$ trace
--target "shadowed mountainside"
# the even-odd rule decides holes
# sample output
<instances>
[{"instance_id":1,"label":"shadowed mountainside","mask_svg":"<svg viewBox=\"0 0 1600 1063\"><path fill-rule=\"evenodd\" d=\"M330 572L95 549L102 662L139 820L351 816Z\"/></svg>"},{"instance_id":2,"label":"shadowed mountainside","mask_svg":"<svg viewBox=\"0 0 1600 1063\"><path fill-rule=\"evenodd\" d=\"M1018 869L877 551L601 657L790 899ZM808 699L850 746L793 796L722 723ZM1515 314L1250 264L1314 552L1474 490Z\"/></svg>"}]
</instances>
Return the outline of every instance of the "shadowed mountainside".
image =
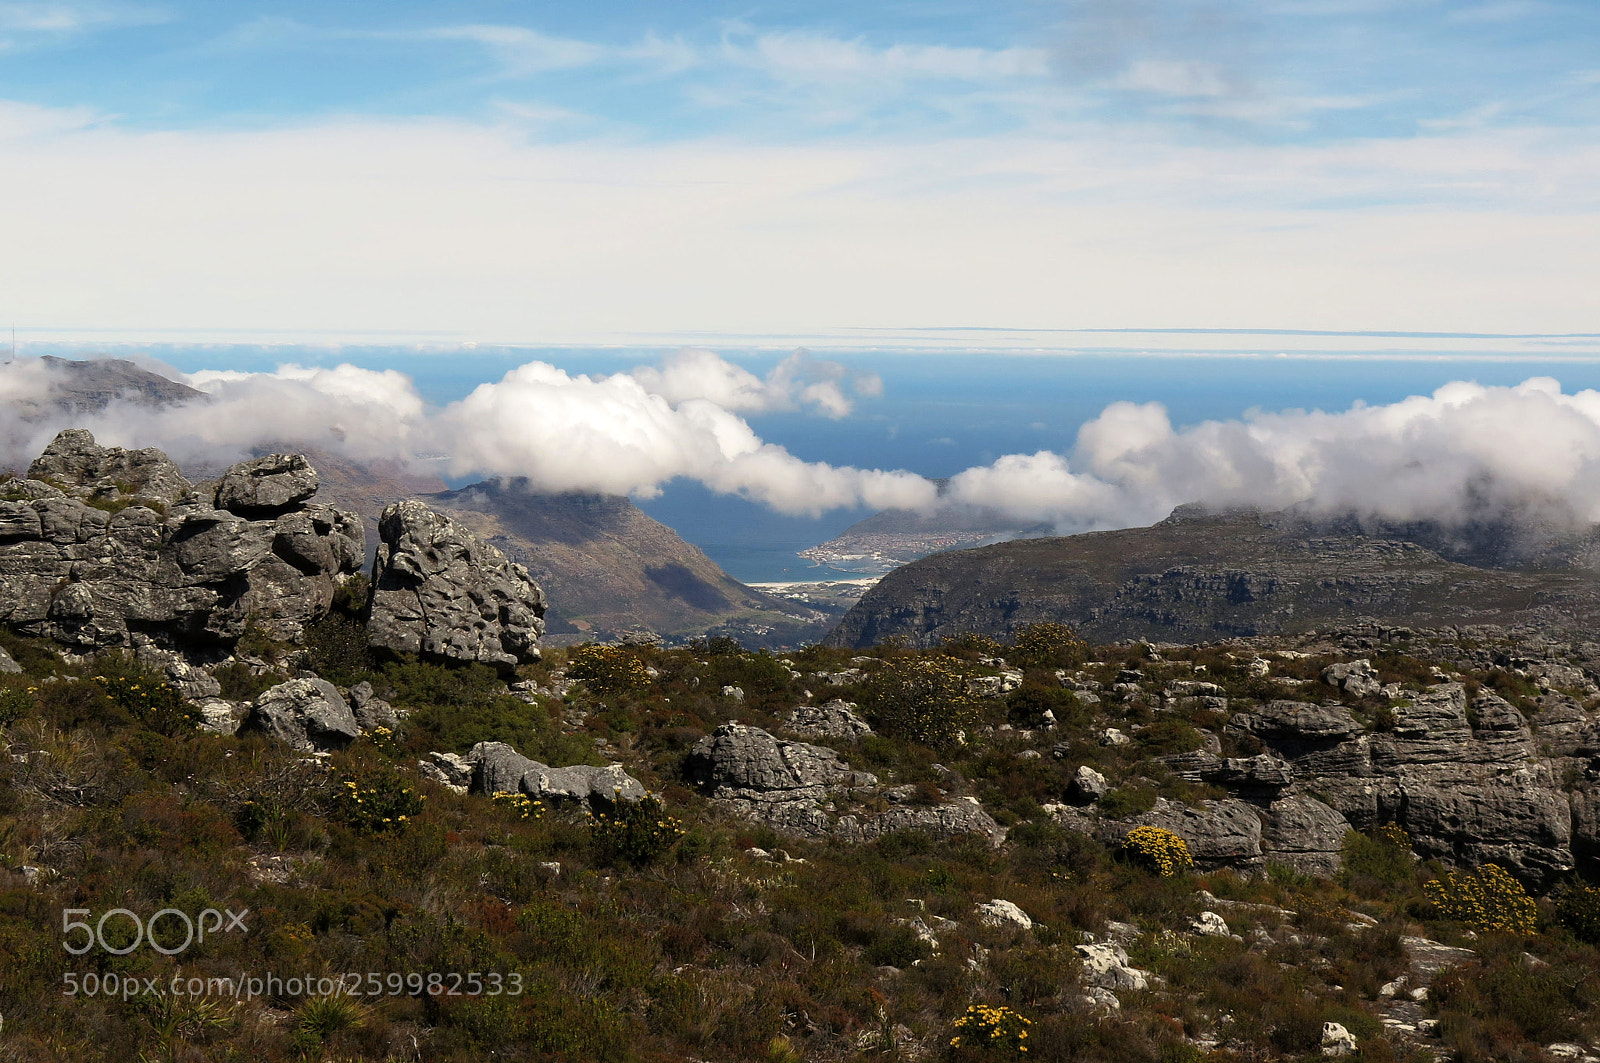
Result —
<instances>
[{"instance_id":1,"label":"shadowed mountainside","mask_svg":"<svg viewBox=\"0 0 1600 1063\"><path fill-rule=\"evenodd\" d=\"M1193 642L1251 635L1301 632L1366 618L1422 627L1527 626L1560 630L1590 629L1600 617L1600 576L1588 566L1595 535L1554 528L1528 530L1508 520L1455 530L1433 525L1375 527L1365 535L1354 520L1316 522L1295 514L1207 514L1196 507L1184 507L1152 527L1017 541L930 556L887 574L847 615L826 643L839 646L869 646L891 637L925 647L966 631L1005 635L1033 621L1069 622L1092 641L1140 640ZM1430 545L1473 560L1492 558L1517 567L1487 568L1441 557Z\"/></svg>"},{"instance_id":2,"label":"shadowed mountainside","mask_svg":"<svg viewBox=\"0 0 1600 1063\"><path fill-rule=\"evenodd\" d=\"M718 628L750 644L795 644L818 639L837 615L787 602L741 584L669 528L647 516L625 497L581 492L546 493L527 490L525 481L486 481L458 490L427 495L425 500L454 517L530 571L550 599L547 633L552 636L625 632L642 627L666 636L694 635Z\"/></svg>"}]
</instances>

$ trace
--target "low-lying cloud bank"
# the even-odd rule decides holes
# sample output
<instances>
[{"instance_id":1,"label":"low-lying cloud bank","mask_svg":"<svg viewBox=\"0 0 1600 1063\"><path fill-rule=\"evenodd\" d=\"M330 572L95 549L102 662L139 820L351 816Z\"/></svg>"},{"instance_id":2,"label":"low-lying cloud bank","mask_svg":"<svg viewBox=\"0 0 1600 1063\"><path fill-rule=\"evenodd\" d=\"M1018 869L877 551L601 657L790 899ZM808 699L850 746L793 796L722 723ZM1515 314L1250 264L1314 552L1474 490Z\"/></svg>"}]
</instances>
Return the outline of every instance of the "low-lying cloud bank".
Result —
<instances>
[{"instance_id":1,"label":"low-lying cloud bank","mask_svg":"<svg viewBox=\"0 0 1600 1063\"><path fill-rule=\"evenodd\" d=\"M53 408L51 389L62 380L46 362L28 359L0 367L0 439L4 462L20 469L62 426L86 427L107 445L158 446L182 463L214 466L243 456L259 444L314 446L359 460L398 459L454 475L523 477L545 490L586 490L649 497L675 477L697 480L719 492L742 495L790 514L816 514L841 507L916 508L933 504L935 485L912 473L809 463L759 438L739 413L801 409L837 419L850 413L854 396L881 394L878 378L796 352L762 378L705 350L685 349L655 365L606 376L572 375L546 362L528 362L443 408L428 407L409 378L398 371L285 365L270 373L215 371L171 375L206 393L204 398L158 408L124 397L97 411L70 413Z\"/></svg>"},{"instance_id":2,"label":"low-lying cloud bank","mask_svg":"<svg viewBox=\"0 0 1600 1063\"><path fill-rule=\"evenodd\" d=\"M65 424L87 426L106 444L161 447L183 462L217 465L272 441L319 447L360 460L397 457L456 475L525 477L538 488L651 496L679 476L798 515L857 506L924 510L952 503L991 507L1026 525L1050 521L1062 532L1143 525L1160 519L1182 502L1362 513L1387 519L1456 522L1489 510L1534 506L1541 517L1600 522L1600 392L1563 393L1557 380L1537 377L1513 388L1453 382L1428 395L1337 412L1290 410L1175 428L1161 404L1113 403L1081 428L1071 453L1011 454L954 476L943 493L915 473L811 463L761 439L740 414L799 409L834 418L849 414L855 397L881 394L881 382L798 352L762 378L705 350L687 349L655 365L606 376L572 375L548 363L530 362L442 408L428 406L405 374L342 365L331 369L282 365L274 373L200 372L185 378L207 398L159 408L120 398L99 412L68 414L50 408L51 369L31 359L0 367L0 440L6 462L20 467Z\"/></svg>"}]
</instances>

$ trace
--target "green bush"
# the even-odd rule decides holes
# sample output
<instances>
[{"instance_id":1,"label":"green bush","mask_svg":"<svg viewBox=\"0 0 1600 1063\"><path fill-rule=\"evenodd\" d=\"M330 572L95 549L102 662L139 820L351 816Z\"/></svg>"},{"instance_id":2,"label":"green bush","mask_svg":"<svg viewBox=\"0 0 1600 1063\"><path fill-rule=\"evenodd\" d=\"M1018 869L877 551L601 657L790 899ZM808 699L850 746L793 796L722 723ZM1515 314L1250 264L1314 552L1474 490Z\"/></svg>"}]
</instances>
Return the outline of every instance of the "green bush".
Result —
<instances>
[{"instance_id":1,"label":"green bush","mask_svg":"<svg viewBox=\"0 0 1600 1063\"><path fill-rule=\"evenodd\" d=\"M666 813L663 803L655 795L648 795L635 802L617 801L610 808L592 813L590 820L591 837L598 857L607 862L621 861L636 865L648 864L665 854L685 833L679 821Z\"/></svg>"},{"instance_id":2,"label":"green bush","mask_svg":"<svg viewBox=\"0 0 1600 1063\"><path fill-rule=\"evenodd\" d=\"M402 832L414 817L422 811L423 797L391 767L368 768L336 780L331 801L333 815L361 833L370 834Z\"/></svg>"},{"instance_id":3,"label":"green bush","mask_svg":"<svg viewBox=\"0 0 1600 1063\"><path fill-rule=\"evenodd\" d=\"M1478 931L1499 931L1526 935L1536 932L1537 906L1520 883L1498 865L1490 863L1472 871L1448 871L1442 879L1432 880L1424 884L1423 891L1445 917L1463 923Z\"/></svg>"},{"instance_id":4,"label":"green bush","mask_svg":"<svg viewBox=\"0 0 1600 1063\"><path fill-rule=\"evenodd\" d=\"M1088 644L1068 625L1047 621L1028 625L1015 632L1015 648L1010 655L1012 662L1027 667L1050 668L1054 669L1079 667L1087 660Z\"/></svg>"},{"instance_id":5,"label":"green bush","mask_svg":"<svg viewBox=\"0 0 1600 1063\"><path fill-rule=\"evenodd\" d=\"M1364 833L1351 830L1346 833L1341 848L1342 865L1341 879L1347 886L1357 889L1372 886L1391 888L1403 885L1412 880L1416 864L1409 835L1399 826L1391 823L1380 826Z\"/></svg>"},{"instance_id":6,"label":"green bush","mask_svg":"<svg viewBox=\"0 0 1600 1063\"><path fill-rule=\"evenodd\" d=\"M600 696L612 696L637 693L650 686L651 676L636 654L624 648L586 643L571 648L568 652L567 677L582 682L591 692Z\"/></svg>"},{"instance_id":7,"label":"green bush","mask_svg":"<svg viewBox=\"0 0 1600 1063\"><path fill-rule=\"evenodd\" d=\"M894 657L865 679L862 685L862 705L875 727L886 733L938 748L954 746L964 731L973 726L977 718L977 701L967 692L967 677L963 671L948 661L932 658Z\"/></svg>"},{"instance_id":8,"label":"green bush","mask_svg":"<svg viewBox=\"0 0 1600 1063\"><path fill-rule=\"evenodd\" d=\"M1592 944L1600 944L1600 889L1579 881L1573 881L1562 886L1555 895L1555 915L1557 923L1568 930L1581 941Z\"/></svg>"}]
</instances>

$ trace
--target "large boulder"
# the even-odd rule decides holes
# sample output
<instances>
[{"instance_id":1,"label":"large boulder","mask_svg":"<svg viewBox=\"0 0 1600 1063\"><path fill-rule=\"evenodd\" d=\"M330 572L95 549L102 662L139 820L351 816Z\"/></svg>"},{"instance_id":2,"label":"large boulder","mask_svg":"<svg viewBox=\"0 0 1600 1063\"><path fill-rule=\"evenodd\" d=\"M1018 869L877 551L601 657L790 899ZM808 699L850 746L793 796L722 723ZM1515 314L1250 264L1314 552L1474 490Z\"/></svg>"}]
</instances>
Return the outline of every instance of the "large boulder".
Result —
<instances>
[{"instance_id":1,"label":"large boulder","mask_svg":"<svg viewBox=\"0 0 1600 1063\"><path fill-rule=\"evenodd\" d=\"M237 464L228 469L218 484L216 491L216 508L244 515L276 515L315 495L319 487L319 476L307 458L300 454L272 454L250 461Z\"/></svg>"},{"instance_id":2,"label":"large boulder","mask_svg":"<svg viewBox=\"0 0 1600 1063\"><path fill-rule=\"evenodd\" d=\"M260 731L303 751L328 751L344 748L361 735L362 731L350 707L332 684L322 679L298 678L276 685L259 695L245 724L246 729Z\"/></svg>"},{"instance_id":3,"label":"large boulder","mask_svg":"<svg viewBox=\"0 0 1600 1063\"><path fill-rule=\"evenodd\" d=\"M391 504L379 518L380 544L374 565L369 605L368 640L373 647L459 661L478 661L506 671L539 658L538 641L543 632L544 595L524 569L456 522L415 500Z\"/></svg>"},{"instance_id":4,"label":"large boulder","mask_svg":"<svg viewBox=\"0 0 1600 1063\"><path fill-rule=\"evenodd\" d=\"M27 634L52 638L81 650L136 646L151 639L178 650L204 644L225 649L252 627L275 639L296 640L307 625L326 613L338 583L358 571L365 549L358 517L326 506L296 502L274 516L248 517L214 506L214 493L196 491L161 451L99 447L85 430L62 431L30 468L30 478L0 484L0 621Z\"/></svg>"},{"instance_id":5,"label":"large boulder","mask_svg":"<svg viewBox=\"0 0 1600 1063\"><path fill-rule=\"evenodd\" d=\"M759 821L786 835L813 838L832 836L848 842L865 842L894 831L916 831L941 839L977 832L994 841L1004 835L1000 827L972 797L930 804L899 804L873 816L857 812L833 818L830 807L848 799L855 791L879 785L871 773L855 772L838 753L825 747L780 739L760 728L734 723L722 725L694 746L685 763L685 774L724 808L736 814Z\"/></svg>"},{"instance_id":6,"label":"large boulder","mask_svg":"<svg viewBox=\"0 0 1600 1063\"><path fill-rule=\"evenodd\" d=\"M500 742L479 742L459 761L472 769L469 791L490 795L501 793L520 793L536 799L559 799L636 803L646 795L645 787L616 763L602 767L587 765L552 767L523 756L508 744Z\"/></svg>"}]
</instances>

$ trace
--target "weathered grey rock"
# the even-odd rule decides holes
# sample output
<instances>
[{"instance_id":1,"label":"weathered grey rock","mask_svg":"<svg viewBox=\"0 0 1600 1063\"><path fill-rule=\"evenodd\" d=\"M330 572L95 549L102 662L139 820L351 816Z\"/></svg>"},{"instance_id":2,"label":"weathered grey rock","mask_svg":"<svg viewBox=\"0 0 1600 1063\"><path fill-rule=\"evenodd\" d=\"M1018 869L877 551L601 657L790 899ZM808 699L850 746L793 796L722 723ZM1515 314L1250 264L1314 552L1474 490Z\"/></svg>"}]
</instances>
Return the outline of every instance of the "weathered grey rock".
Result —
<instances>
[{"instance_id":1,"label":"weathered grey rock","mask_svg":"<svg viewBox=\"0 0 1600 1063\"><path fill-rule=\"evenodd\" d=\"M738 724L723 724L694 747L686 764L688 777L720 798L746 800L820 800L829 787L851 784L855 775L835 751L805 743L784 741L759 728Z\"/></svg>"},{"instance_id":2,"label":"weathered grey rock","mask_svg":"<svg viewBox=\"0 0 1600 1063\"><path fill-rule=\"evenodd\" d=\"M1262 864L1261 820L1254 806L1242 800L1230 799L1203 802L1194 807L1159 797L1153 810L1128 819L1099 821L1093 832L1108 844L1119 844L1133 827L1143 825L1157 826L1174 832L1185 841L1197 868L1210 871L1222 867L1253 869Z\"/></svg>"},{"instance_id":3,"label":"weathered grey rock","mask_svg":"<svg viewBox=\"0 0 1600 1063\"><path fill-rule=\"evenodd\" d=\"M199 702L200 719L197 725L202 729L224 735L235 735L239 730L251 710L248 704L216 698L211 698Z\"/></svg>"},{"instance_id":4,"label":"weathered grey rock","mask_svg":"<svg viewBox=\"0 0 1600 1063\"><path fill-rule=\"evenodd\" d=\"M1350 823L1336 811L1317 799L1304 795L1291 795L1272 802L1261 814L1261 848L1264 861L1284 864L1302 873L1330 877L1338 871L1342 862L1341 852L1345 835L1351 828Z\"/></svg>"},{"instance_id":5,"label":"weathered grey rock","mask_svg":"<svg viewBox=\"0 0 1600 1063\"><path fill-rule=\"evenodd\" d=\"M351 688L349 698L356 719L363 731L373 731L381 727L394 732L399 726L399 715L390 703L375 696L370 682L362 681Z\"/></svg>"},{"instance_id":6,"label":"weathered grey rock","mask_svg":"<svg viewBox=\"0 0 1600 1063\"><path fill-rule=\"evenodd\" d=\"M271 454L254 460L235 464L225 472L216 489L215 504L217 508L238 514L254 516L279 513L314 496L320 485L318 474L303 454Z\"/></svg>"},{"instance_id":7,"label":"weathered grey rock","mask_svg":"<svg viewBox=\"0 0 1600 1063\"><path fill-rule=\"evenodd\" d=\"M1321 672L1322 681L1356 697L1362 697L1379 692L1382 688L1382 683L1368 659L1360 659L1354 661L1330 665Z\"/></svg>"},{"instance_id":8,"label":"weathered grey rock","mask_svg":"<svg viewBox=\"0 0 1600 1063\"><path fill-rule=\"evenodd\" d=\"M154 447L137 450L99 446L90 432L80 429L68 429L59 433L40 456L31 463L28 472L29 480L46 481L69 495L80 498L142 497L172 502L191 489L191 485L178 468L164 453Z\"/></svg>"},{"instance_id":9,"label":"weathered grey rock","mask_svg":"<svg viewBox=\"0 0 1600 1063\"><path fill-rule=\"evenodd\" d=\"M491 796L500 793L523 793L522 781L528 773L542 767L539 763L521 755L511 745L501 742L480 742L473 747L463 759L474 767L470 788L472 792Z\"/></svg>"},{"instance_id":10,"label":"weathered grey rock","mask_svg":"<svg viewBox=\"0 0 1600 1063\"><path fill-rule=\"evenodd\" d=\"M1204 911L1191 922L1191 928L1196 935L1225 937L1229 936L1231 932L1224 918L1218 913L1211 911Z\"/></svg>"},{"instance_id":11,"label":"weathered grey rock","mask_svg":"<svg viewBox=\"0 0 1600 1063\"><path fill-rule=\"evenodd\" d=\"M789 718L789 729L802 736L853 740L873 734L871 726L856 713L854 705L841 699L835 699L818 706L797 706Z\"/></svg>"},{"instance_id":12,"label":"weathered grey rock","mask_svg":"<svg viewBox=\"0 0 1600 1063\"><path fill-rule=\"evenodd\" d=\"M1125 949L1114 943L1079 944L1074 947L1082 959L1084 979L1091 985L1108 990L1143 990L1149 986L1150 972L1132 967Z\"/></svg>"},{"instance_id":13,"label":"weathered grey rock","mask_svg":"<svg viewBox=\"0 0 1600 1063\"><path fill-rule=\"evenodd\" d=\"M1109 782L1103 774L1086 765L1080 765L1074 774L1073 779L1068 788L1067 798L1075 803L1085 805L1093 803L1105 795L1110 789Z\"/></svg>"},{"instance_id":14,"label":"weathered grey rock","mask_svg":"<svg viewBox=\"0 0 1600 1063\"><path fill-rule=\"evenodd\" d=\"M22 672L23 668L12 657L3 647L0 647L0 674L13 674Z\"/></svg>"},{"instance_id":15,"label":"weathered grey rock","mask_svg":"<svg viewBox=\"0 0 1600 1063\"><path fill-rule=\"evenodd\" d=\"M901 831L914 831L938 840L946 840L969 835L980 835L997 845L1004 837L1004 831L975 798L963 797L955 800L933 805L900 805L874 816L845 815L840 817L832 832L834 836L846 841L865 842L889 833Z\"/></svg>"},{"instance_id":16,"label":"weathered grey rock","mask_svg":"<svg viewBox=\"0 0 1600 1063\"><path fill-rule=\"evenodd\" d=\"M1342 1025L1334 1022L1324 1022L1321 1038L1321 1053L1324 1057L1338 1058L1354 1054L1358 1049L1357 1039Z\"/></svg>"},{"instance_id":17,"label":"weathered grey rock","mask_svg":"<svg viewBox=\"0 0 1600 1063\"><path fill-rule=\"evenodd\" d=\"M261 731L305 752L342 749L361 735L361 731L349 706L332 684L320 679L301 678L291 680L268 689L257 698L246 724L249 729Z\"/></svg>"},{"instance_id":18,"label":"weathered grey rock","mask_svg":"<svg viewBox=\"0 0 1600 1063\"><path fill-rule=\"evenodd\" d=\"M979 922L988 926L1002 928L1007 927L1026 930L1032 929L1034 922L1021 908L1011 901L997 898L977 905L974 914Z\"/></svg>"},{"instance_id":19,"label":"weathered grey rock","mask_svg":"<svg viewBox=\"0 0 1600 1063\"><path fill-rule=\"evenodd\" d=\"M545 606L542 593L521 565L515 564L456 522L415 500L389 505L379 521L381 541L376 558L370 599L369 644L375 647L461 661L480 661L506 671L538 658Z\"/></svg>"},{"instance_id":20,"label":"weathered grey rock","mask_svg":"<svg viewBox=\"0 0 1600 1063\"><path fill-rule=\"evenodd\" d=\"M80 650L157 644L172 651L218 643L224 649L253 625L271 638L294 640L328 609L336 583L357 570L364 548L358 518L324 506L302 506L281 517L293 528L289 536L272 520L253 521L216 508L157 450L131 451L99 447L87 431L63 431L34 464L33 473L50 478L60 489L36 479L0 484L0 621L31 635L49 637ZM206 695L198 686L189 695Z\"/></svg>"},{"instance_id":21,"label":"weathered grey rock","mask_svg":"<svg viewBox=\"0 0 1600 1063\"><path fill-rule=\"evenodd\" d=\"M418 762L419 773L446 788L460 794L467 793L473 781L475 765L460 755L435 751L428 754L426 758Z\"/></svg>"},{"instance_id":22,"label":"weathered grey rock","mask_svg":"<svg viewBox=\"0 0 1600 1063\"><path fill-rule=\"evenodd\" d=\"M474 746L461 761L474 767L469 791L482 794L519 793L538 799L563 799L611 802L636 802L646 795L645 786L625 772L619 763L607 766L577 765L565 767L552 767L523 756L507 744L499 742L482 742Z\"/></svg>"},{"instance_id":23,"label":"weathered grey rock","mask_svg":"<svg viewBox=\"0 0 1600 1063\"><path fill-rule=\"evenodd\" d=\"M1393 821L1409 832L1416 854L1474 866L1493 861L1534 884L1546 882L1574 867L1573 834L1574 813L1526 721L1514 706L1487 690L1473 699L1470 714L1463 685L1448 681L1392 703L1387 730L1370 733L1342 706L1275 701L1256 712L1234 714L1228 727L1261 739L1271 753L1286 762L1294 780L1292 789L1317 793L1322 809L1301 801L1273 804L1263 817L1266 857L1322 874L1336 866L1341 819L1360 830Z\"/></svg>"}]
</instances>

